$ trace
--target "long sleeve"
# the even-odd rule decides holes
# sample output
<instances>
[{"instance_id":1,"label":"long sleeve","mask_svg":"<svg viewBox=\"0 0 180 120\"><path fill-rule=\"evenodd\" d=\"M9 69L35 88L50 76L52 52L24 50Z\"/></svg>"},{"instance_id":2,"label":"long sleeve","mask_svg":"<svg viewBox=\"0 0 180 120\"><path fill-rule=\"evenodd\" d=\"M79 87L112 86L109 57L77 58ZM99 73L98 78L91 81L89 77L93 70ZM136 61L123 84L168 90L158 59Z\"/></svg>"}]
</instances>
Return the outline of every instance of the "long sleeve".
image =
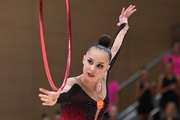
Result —
<instances>
[{"instance_id":1,"label":"long sleeve","mask_svg":"<svg viewBox=\"0 0 180 120\"><path fill-rule=\"evenodd\" d=\"M112 67L114 63L117 58L118 55L120 51L121 46L123 42L123 40L129 28L128 24L124 23L122 24L121 24L117 33L114 41L113 42L111 49L112 57L110 64L111 68Z\"/></svg>"},{"instance_id":2,"label":"long sleeve","mask_svg":"<svg viewBox=\"0 0 180 120\"><path fill-rule=\"evenodd\" d=\"M78 85L79 84L75 84L70 88L72 89L70 89L66 92L61 93L59 99L58 97L57 103L61 103L69 101L75 94L79 93L80 89Z\"/></svg>"}]
</instances>

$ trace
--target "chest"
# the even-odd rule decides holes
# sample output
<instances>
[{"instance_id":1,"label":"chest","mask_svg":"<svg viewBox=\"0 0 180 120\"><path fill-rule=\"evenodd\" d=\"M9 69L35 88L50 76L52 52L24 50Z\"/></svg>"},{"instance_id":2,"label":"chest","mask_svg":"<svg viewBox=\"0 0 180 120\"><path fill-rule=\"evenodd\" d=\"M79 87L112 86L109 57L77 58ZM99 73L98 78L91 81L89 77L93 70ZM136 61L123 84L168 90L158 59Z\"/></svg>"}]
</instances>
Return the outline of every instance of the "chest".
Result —
<instances>
[{"instance_id":1,"label":"chest","mask_svg":"<svg viewBox=\"0 0 180 120\"><path fill-rule=\"evenodd\" d=\"M79 83L79 85L86 95L92 99L92 100L96 101L100 100L104 100L106 98L107 94L107 87L106 82L101 82L101 86L100 86L99 90L96 91L88 89L89 88L84 85L85 84Z\"/></svg>"},{"instance_id":2,"label":"chest","mask_svg":"<svg viewBox=\"0 0 180 120\"><path fill-rule=\"evenodd\" d=\"M178 83L177 82L175 77L174 77L170 79L170 78L165 77L163 80L163 87L166 87L170 85Z\"/></svg>"},{"instance_id":3,"label":"chest","mask_svg":"<svg viewBox=\"0 0 180 120\"><path fill-rule=\"evenodd\" d=\"M173 64L173 65L178 66L180 66L180 57L171 56L169 59L171 59Z\"/></svg>"},{"instance_id":4,"label":"chest","mask_svg":"<svg viewBox=\"0 0 180 120\"><path fill-rule=\"evenodd\" d=\"M97 109L97 102L88 97L86 94L82 95L84 96L83 99L79 100L80 96L82 96L77 94L75 98L73 99L71 99L67 102L61 104L61 112L62 120L101 120L102 117L108 106L109 101L108 97L104 100L104 104L105 104L103 108L99 111Z\"/></svg>"}]
</instances>

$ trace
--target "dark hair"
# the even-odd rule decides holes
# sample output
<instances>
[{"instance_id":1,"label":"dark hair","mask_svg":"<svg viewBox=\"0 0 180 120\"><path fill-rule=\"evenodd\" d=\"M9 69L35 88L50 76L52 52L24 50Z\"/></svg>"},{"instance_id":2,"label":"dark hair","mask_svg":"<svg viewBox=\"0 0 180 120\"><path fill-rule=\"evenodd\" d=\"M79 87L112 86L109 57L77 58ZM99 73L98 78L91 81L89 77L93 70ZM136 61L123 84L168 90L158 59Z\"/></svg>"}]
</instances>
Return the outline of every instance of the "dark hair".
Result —
<instances>
[{"instance_id":1,"label":"dark hair","mask_svg":"<svg viewBox=\"0 0 180 120\"><path fill-rule=\"evenodd\" d=\"M101 50L105 51L108 55L109 57L109 61L110 61L112 56L111 51L109 48L109 47L111 43L111 37L108 35L102 35L99 39L98 43L96 43L92 45L88 48L87 53L92 47L93 49L93 47L98 49Z\"/></svg>"}]
</instances>

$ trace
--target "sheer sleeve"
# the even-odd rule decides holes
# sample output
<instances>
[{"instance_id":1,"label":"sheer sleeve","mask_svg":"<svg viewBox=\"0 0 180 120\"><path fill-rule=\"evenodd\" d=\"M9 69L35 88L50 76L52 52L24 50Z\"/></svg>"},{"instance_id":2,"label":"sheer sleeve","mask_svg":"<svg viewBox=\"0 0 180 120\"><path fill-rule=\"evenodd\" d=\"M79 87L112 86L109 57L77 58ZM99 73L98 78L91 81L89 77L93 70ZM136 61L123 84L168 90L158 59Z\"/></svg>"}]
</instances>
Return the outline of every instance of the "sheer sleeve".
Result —
<instances>
[{"instance_id":1,"label":"sheer sleeve","mask_svg":"<svg viewBox=\"0 0 180 120\"><path fill-rule=\"evenodd\" d=\"M77 93L78 91L79 93L79 87L77 86L77 82L75 78L71 77L73 78L68 78L66 85L63 90L62 90L60 95L57 101L57 103L61 103L66 102L71 99L71 97Z\"/></svg>"},{"instance_id":2,"label":"sheer sleeve","mask_svg":"<svg viewBox=\"0 0 180 120\"><path fill-rule=\"evenodd\" d=\"M120 51L121 46L123 42L123 40L129 28L128 24L126 23L122 23L124 24L121 24L117 33L114 41L113 42L112 46L111 47L112 58L110 64L110 69L112 67L114 63L117 58L118 55Z\"/></svg>"},{"instance_id":3,"label":"sheer sleeve","mask_svg":"<svg viewBox=\"0 0 180 120\"><path fill-rule=\"evenodd\" d=\"M77 84L75 84L70 88L72 89L70 89L66 92L61 93L57 101L57 103L61 103L66 102L70 99L72 98L70 97L73 97L79 90L79 88Z\"/></svg>"}]
</instances>

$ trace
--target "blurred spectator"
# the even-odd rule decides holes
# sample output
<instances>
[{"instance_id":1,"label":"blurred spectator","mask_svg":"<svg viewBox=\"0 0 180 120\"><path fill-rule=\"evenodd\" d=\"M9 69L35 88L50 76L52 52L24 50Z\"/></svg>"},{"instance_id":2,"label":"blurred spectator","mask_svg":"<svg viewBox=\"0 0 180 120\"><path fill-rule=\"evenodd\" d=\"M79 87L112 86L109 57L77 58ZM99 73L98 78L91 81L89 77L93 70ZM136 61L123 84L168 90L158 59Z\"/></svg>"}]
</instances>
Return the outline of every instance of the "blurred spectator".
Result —
<instances>
[{"instance_id":1,"label":"blurred spectator","mask_svg":"<svg viewBox=\"0 0 180 120\"><path fill-rule=\"evenodd\" d=\"M160 75L158 82L158 92L162 94L162 96L160 100L159 106L160 106L162 110L164 110L167 103L170 102L174 102L178 108L179 111L178 95L179 93L180 84L179 86L180 81L179 83L179 77L175 76L173 72L173 64L171 62L167 62L169 63L166 63L164 70L164 74L162 75Z\"/></svg>"},{"instance_id":2,"label":"blurred spectator","mask_svg":"<svg viewBox=\"0 0 180 120\"><path fill-rule=\"evenodd\" d=\"M112 106L111 104L111 108L110 106L108 113L108 116L105 117L101 120L117 120L118 111L118 107L114 104Z\"/></svg>"},{"instance_id":3,"label":"blurred spectator","mask_svg":"<svg viewBox=\"0 0 180 120\"><path fill-rule=\"evenodd\" d=\"M60 112L61 111L57 110L54 115L53 120L61 120Z\"/></svg>"},{"instance_id":4,"label":"blurred spectator","mask_svg":"<svg viewBox=\"0 0 180 120\"><path fill-rule=\"evenodd\" d=\"M112 78L112 73L110 73L109 76L108 84L108 88L109 100L110 98L109 103L108 110L106 111L109 111L110 107L114 104L116 104L117 105L119 101L118 93L120 92L120 85L118 81Z\"/></svg>"},{"instance_id":5,"label":"blurred spectator","mask_svg":"<svg viewBox=\"0 0 180 120\"><path fill-rule=\"evenodd\" d=\"M41 120L50 120L50 117L45 113L44 112L41 116Z\"/></svg>"},{"instance_id":6,"label":"blurred spectator","mask_svg":"<svg viewBox=\"0 0 180 120\"><path fill-rule=\"evenodd\" d=\"M117 98L119 98L118 94L120 91L120 85L118 81L112 78L112 72L110 71L108 78L108 88L109 102L108 108L105 114L104 115L103 120L108 120L109 118L109 112L112 105L117 105L119 101L119 99Z\"/></svg>"},{"instance_id":7,"label":"blurred spectator","mask_svg":"<svg viewBox=\"0 0 180 120\"><path fill-rule=\"evenodd\" d=\"M171 102L169 102L166 106L165 110L162 112L162 115L160 120L180 120L179 113L178 115L177 109L175 103Z\"/></svg>"},{"instance_id":8,"label":"blurred spectator","mask_svg":"<svg viewBox=\"0 0 180 120\"><path fill-rule=\"evenodd\" d=\"M174 67L173 70L174 75L180 75L180 42L178 41L177 41L173 43L172 48L172 53L166 56L163 61L161 67L161 71L162 73L165 66L165 64L169 62L170 61L171 61Z\"/></svg>"},{"instance_id":9,"label":"blurred spectator","mask_svg":"<svg viewBox=\"0 0 180 120\"><path fill-rule=\"evenodd\" d=\"M148 120L149 118L149 114L150 112L153 108L153 98L155 94L154 89L154 82L150 81L149 78L149 74L147 70L146 71L145 67L142 67L140 72L141 74L141 81L137 83L136 88L136 96L139 102L138 110L139 120Z\"/></svg>"},{"instance_id":10,"label":"blurred spectator","mask_svg":"<svg viewBox=\"0 0 180 120\"><path fill-rule=\"evenodd\" d=\"M118 111L118 107L115 105L111 105L110 109L109 110L109 119L107 120L116 120L117 119Z\"/></svg>"}]
</instances>

